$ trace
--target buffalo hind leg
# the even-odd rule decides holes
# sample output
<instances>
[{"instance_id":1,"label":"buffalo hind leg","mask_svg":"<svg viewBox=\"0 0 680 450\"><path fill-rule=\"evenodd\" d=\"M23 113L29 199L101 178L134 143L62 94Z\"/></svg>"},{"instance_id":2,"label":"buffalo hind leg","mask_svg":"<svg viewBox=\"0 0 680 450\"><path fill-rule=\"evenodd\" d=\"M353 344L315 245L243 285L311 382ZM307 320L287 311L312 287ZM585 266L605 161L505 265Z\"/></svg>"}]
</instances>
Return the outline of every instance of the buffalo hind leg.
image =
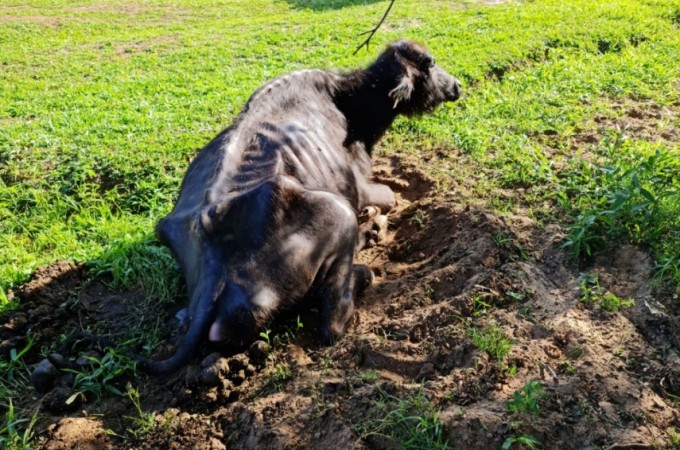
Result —
<instances>
[{"instance_id":1,"label":"buffalo hind leg","mask_svg":"<svg viewBox=\"0 0 680 450\"><path fill-rule=\"evenodd\" d=\"M305 191L302 196L312 213L310 222L305 225L315 233L305 235L307 239L312 239L312 245L325 255L318 267L309 295L319 310L320 339L327 344L332 343L333 338L343 334L347 323L350 319L354 310L354 298L363 292L372 280L372 275L367 266L353 265L358 229L357 218L355 212L347 200L340 196L322 191Z\"/></svg>"},{"instance_id":2,"label":"buffalo hind leg","mask_svg":"<svg viewBox=\"0 0 680 450\"><path fill-rule=\"evenodd\" d=\"M387 185L376 183L363 182L358 186L359 190L359 209L362 209L368 206L374 206L380 209L384 215L386 214L396 206L396 198L394 192Z\"/></svg>"}]
</instances>

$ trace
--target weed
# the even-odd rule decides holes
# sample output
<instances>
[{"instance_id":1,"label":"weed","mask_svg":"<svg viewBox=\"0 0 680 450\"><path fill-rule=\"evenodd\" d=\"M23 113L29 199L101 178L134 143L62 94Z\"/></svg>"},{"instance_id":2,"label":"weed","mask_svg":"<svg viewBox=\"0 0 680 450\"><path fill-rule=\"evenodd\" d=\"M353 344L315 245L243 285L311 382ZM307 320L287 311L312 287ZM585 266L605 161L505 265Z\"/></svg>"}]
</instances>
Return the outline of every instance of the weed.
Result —
<instances>
[{"instance_id":1,"label":"weed","mask_svg":"<svg viewBox=\"0 0 680 450\"><path fill-rule=\"evenodd\" d=\"M632 299L622 299L610 292L605 292L601 298L600 304L605 310L613 312L617 312L625 308L629 308L635 305L635 301Z\"/></svg>"},{"instance_id":2,"label":"weed","mask_svg":"<svg viewBox=\"0 0 680 450\"><path fill-rule=\"evenodd\" d=\"M650 245L659 255L661 263L658 268L662 276L668 276L680 282L676 269L678 252L680 245L678 230L680 209L679 193L680 185L675 175L680 168L680 160L671 152L658 148L651 152L635 148L627 138L623 129L607 134L594 150L596 161L572 160L570 164L571 168L562 174L562 205L574 214L575 218L569 228L569 234L563 245L571 250L573 257L589 256L604 249L610 240L626 238L635 243Z\"/></svg>"},{"instance_id":3,"label":"weed","mask_svg":"<svg viewBox=\"0 0 680 450\"><path fill-rule=\"evenodd\" d=\"M466 331L468 335L479 350L485 351L488 355L497 360L500 366L508 353L512 345L512 341L508 339L496 323L491 326L483 329L474 328L470 328Z\"/></svg>"},{"instance_id":4,"label":"weed","mask_svg":"<svg viewBox=\"0 0 680 450\"><path fill-rule=\"evenodd\" d=\"M573 375L576 371L576 367L573 365L571 361L562 361L562 362L558 364L558 370L563 373L565 373L569 375Z\"/></svg>"},{"instance_id":5,"label":"weed","mask_svg":"<svg viewBox=\"0 0 680 450\"><path fill-rule=\"evenodd\" d=\"M424 286L424 293L425 297L431 300L434 299L435 291L434 287L428 284Z\"/></svg>"},{"instance_id":6,"label":"weed","mask_svg":"<svg viewBox=\"0 0 680 450\"><path fill-rule=\"evenodd\" d=\"M33 346L33 336L30 332L26 337L27 342L22 349L18 351L14 348L10 349L9 361L0 361L0 379L3 382L13 382L18 369L26 368L25 364L22 359L30 350Z\"/></svg>"},{"instance_id":7,"label":"weed","mask_svg":"<svg viewBox=\"0 0 680 450\"><path fill-rule=\"evenodd\" d=\"M515 392L512 399L506 402L506 406L511 413L530 413L537 417L540 413L538 402L547 395L540 383L534 380L529 380L526 385Z\"/></svg>"},{"instance_id":8,"label":"weed","mask_svg":"<svg viewBox=\"0 0 680 450\"><path fill-rule=\"evenodd\" d=\"M531 450L535 450L542 445L537 439L530 435L524 434L519 435L512 435L505 439L501 448L503 450L510 450L514 444L521 444L525 446Z\"/></svg>"},{"instance_id":9,"label":"weed","mask_svg":"<svg viewBox=\"0 0 680 450\"><path fill-rule=\"evenodd\" d=\"M664 278L676 280L680 280L680 256L675 256L667 255L660 258L659 259L654 269L655 274L654 275L655 280L665 279Z\"/></svg>"},{"instance_id":10,"label":"weed","mask_svg":"<svg viewBox=\"0 0 680 450\"><path fill-rule=\"evenodd\" d=\"M11 397L8 401L8 408L5 414L5 423L0 430L0 448L11 450L30 450L33 448L30 444L33 437L34 429L35 424L38 418L38 409L34 412L30 419L20 419L16 417L13 403ZM18 426L24 423L28 423L21 433Z\"/></svg>"},{"instance_id":11,"label":"weed","mask_svg":"<svg viewBox=\"0 0 680 450\"><path fill-rule=\"evenodd\" d=\"M323 372L327 372L333 368L337 367L337 362L331 357L326 357L322 360L321 364L321 368Z\"/></svg>"},{"instance_id":12,"label":"weed","mask_svg":"<svg viewBox=\"0 0 680 450\"><path fill-rule=\"evenodd\" d=\"M284 363L277 363L274 369L274 372L271 377L269 382L276 390L280 390L285 382L286 382L292 378L292 373L291 369L288 364Z\"/></svg>"},{"instance_id":13,"label":"weed","mask_svg":"<svg viewBox=\"0 0 680 450\"><path fill-rule=\"evenodd\" d=\"M534 322L534 313L533 308L532 306L528 304L523 304L517 311L516 316L524 319L530 322Z\"/></svg>"},{"instance_id":14,"label":"weed","mask_svg":"<svg viewBox=\"0 0 680 450\"><path fill-rule=\"evenodd\" d=\"M282 347L291 343L295 342L299 333L300 333L305 326L298 315L293 325L288 324L279 328L278 326L276 332L269 328L259 333L259 337L263 339L267 344L269 348Z\"/></svg>"},{"instance_id":15,"label":"weed","mask_svg":"<svg viewBox=\"0 0 680 450\"><path fill-rule=\"evenodd\" d=\"M181 278L177 276L178 268L169 250L154 239L146 238L138 242L116 241L106 247L98 259L90 261L94 274L110 273L113 277L115 286L131 288L140 287L144 290L149 300L159 300L171 301L177 298L181 292L180 285Z\"/></svg>"},{"instance_id":16,"label":"weed","mask_svg":"<svg viewBox=\"0 0 680 450\"><path fill-rule=\"evenodd\" d=\"M271 331L270 329L266 329L265 331L259 333L259 336L264 340L265 340L269 348L271 348L271 342L270 335Z\"/></svg>"},{"instance_id":17,"label":"weed","mask_svg":"<svg viewBox=\"0 0 680 450\"><path fill-rule=\"evenodd\" d=\"M478 295L473 297L473 303L472 307L473 311L473 316L478 317L483 315L487 313L487 308L489 308L492 306L490 304L485 302L482 298L483 297Z\"/></svg>"},{"instance_id":18,"label":"weed","mask_svg":"<svg viewBox=\"0 0 680 450\"><path fill-rule=\"evenodd\" d=\"M416 224L419 229L423 229L425 225L426 221L426 213L422 210L418 209L408 221L412 224Z\"/></svg>"},{"instance_id":19,"label":"weed","mask_svg":"<svg viewBox=\"0 0 680 450\"><path fill-rule=\"evenodd\" d=\"M360 380L364 383L372 383L376 381L380 378L379 374L375 371L371 370L367 371L362 371L359 375Z\"/></svg>"},{"instance_id":20,"label":"weed","mask_svg":"<svg viewBox=\"0 0 680 450\"><path fill-rule=\"evenodd\" d=\"M592 275L581 273L579 277L579 287L581 291L580 301L598 303L604 309L611 312L617 312L622 309L631 307L635 305L634 299L622 299L601 287L597 275Z\"/></svg>"},{"instance_id":21,"label":"weed","mask_svg":"<svg viewBox=\"0 0 680 450\"><path fill-rule=\"evenodd\" d=\"M525 295L522 293L511 291L507 291L509 292L505 292L505 295L511 299L520 302L525 300Z\"/></svg>"},{"instance_id":22,"label":"weed","mask_svg":"<svg viewBox=\"0 0 680 450\"><path fill-rule=\"evenodd\" d=\"M25 411L17 412L12 397L18 397L17 392L31 388L28 368L23 360L23 356L33 347L33 336L28 334L26 345L19 351L12 349L8 360L0 360L0 409L4 410L4 422L0 429L0 448L5 448L9 450L27 450L33 448L30 444L34 431L34 427L38 417L38 410L30 412Z\"/></svg>"},{"instance_id":23,"label":"weed","mask_svg":"<svg viewBox=\"0 0 680 450\"><path fill-rule=\"evenodd\" d=\"M155 413L152 412L148 413L143 411L141 407L141 399L139 390L135 388L129 383L127 383L125 395L132 403L137 413L137 416L123 416L132 422L134 428L128 428L126 431L136 438L139 438L152 430L155 426Z\"/></svg>"},{"instance_id":24,"label":"weed","mask_svg":"<svg viewBox=\"0 0 680 450\"><path fill-rule=\"evenodd\" d=\"M680 449L680 434L677 433L673 431L670 431L668 436L670 440L672 450L673 449Z\"/></svg>"},{"instance_id":25,"label":"weed","mask_svg":"<svg viewBox=\"0 0 680 450\"><path fill-rule=\"evenodd\" d=\"M93 395L97 399L101 398L105 393L108 393L120 396L126 395L116 386L116 382L120 381L121 377L134 374L135 370L135 363L128 358L118 353L113 350L109 349L101 359L90 356L86 358L91 364L91 370L87 369L82 370L64 369L67 371L75 374L72 396L65 402L68 404L72 403L78 396L86 400Z\"/></svg>"},{"instance_id":26,"label":"weed","mask_svg":"<svg viewBox=\"0 0 680 450\"><path fill-rule=\"evenodd\" d=\"M440 412L425 396L422 389L404 399L393 396L381 391L381 397L377 404L382 414L380 418L360 424L360 437L365 440L375 435L379 435L391 441L393 445L406 450L415 449L423 450L427 449L440 450L446 450L451 449L445 437L443 425L440 419Z\"/></svg>"},{"instance_id":27,"label":"weed","mask_svg":"<svg viewBox=\"0 0 680 450\"><path fill-rule=\"evenodd\" d=\"M511 253L510 258L512 260L528 260L529 256L525 249L520 245L516 242L514 238L501 231L494 234L494 240L496 244L499 248L507 250Z\"/></svg>"}]
</instances>

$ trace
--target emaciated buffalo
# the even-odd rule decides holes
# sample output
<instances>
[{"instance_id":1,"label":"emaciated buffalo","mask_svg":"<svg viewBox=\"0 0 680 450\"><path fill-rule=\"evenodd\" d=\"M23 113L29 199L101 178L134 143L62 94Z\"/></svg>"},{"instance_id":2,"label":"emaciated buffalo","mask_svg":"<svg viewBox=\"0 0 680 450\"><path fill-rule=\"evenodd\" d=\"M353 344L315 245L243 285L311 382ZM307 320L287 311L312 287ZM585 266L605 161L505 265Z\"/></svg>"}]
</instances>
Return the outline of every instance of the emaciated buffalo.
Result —
<instances>
[{"instance_id":1,"label":"emaciated buffalo","mask_svg":"<svg viewBox=\"0 0 680 450\"><path fill-rule=\"evenodd\" d=\"M158 237L174 254L184 275L190 300L186 315L186 332L172 356L162 362L140 358L140 367L153 374L166 374L179 369L206 338L212 341L237 341L252 336L278 310L306 299L319 310L321 340L327 342L342 334L354 308L354 298L370 283L372 276L368 267L353 264L355 252L365 244L371 225L359 227L358 215L368 206L382 215L395 206L395 196L387 186L370 182L372 149L399 113L409 116L428 112L440 103L460 98L460 82L439 67L430 53L420 44L403 40L391 44L368 68L345 74L319 70L304 70L279 77L256 90L232 124L209 143L193 160L184 178L176 206L157 226Z\"/></svg>"}]
</instances>

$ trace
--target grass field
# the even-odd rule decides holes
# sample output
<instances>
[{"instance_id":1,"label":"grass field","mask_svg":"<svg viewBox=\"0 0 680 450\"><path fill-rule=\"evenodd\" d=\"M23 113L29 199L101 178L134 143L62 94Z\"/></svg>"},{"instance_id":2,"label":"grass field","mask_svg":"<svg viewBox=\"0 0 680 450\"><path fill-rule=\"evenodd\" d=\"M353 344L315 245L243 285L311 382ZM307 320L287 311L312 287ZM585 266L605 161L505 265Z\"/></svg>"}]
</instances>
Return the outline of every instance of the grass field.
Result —
<instances>
[{"instance_id":1,"label":"grass field","mask_svg":"<svg viewBox=\"0 0 680 450\"><path fill-rule=\"evenodd\" d=\"M502 214L520 212L543 225L558 223L566 229L565 248L582 263L614 242L632 242L653 254L657 282L680 286L680 136L675 132L680 125L680 0L561 1L553 0L513 1L493 6L474 1L398 0L382 29L375 35L369 52L352 53L361 40L358 34L375 26L388 3L384 1L238 0L188 2L26 1L3 0L0 4L0 312L18 307L12 291L27 280L37 267L63 259L86 263L94 273L111 272L115 285L143 289L151 300L171 301L182 295L169 253L154 240L154 224L170 210L191 157L235 117L251 93L267 80L290 71L312 67L346 70L366 65L389 41L406 37L426 43L440 65L463 81L464 98L416 121L399 120L377 150L380 155L400 154L437 160L426 168L440 194ZM653 124L631 129L615 129L630 110L656 115Z\"/></svg>"},{"instance_id":2,"label":"grass field","mask_svg":"<svg viewBox=\"0 0 680 450\"><path fill-rule=\"evenodd\" d=\"M203 6L149 2L140 4L50 2L33 4L2 2L0 38L0 293L24 281L37 266L63 258L89 262L103 268L116 267L120 282L140 282L159 251L152 237L154 223L170 209L190 157L236 115L251 92L269 78L304 67L348 69L366 64L376 52L352 54L359 32L370 29L385 7L384 2L300 1L211 2ZM444 190L474 175L462 197L499 208L513 208L520 199L497 200L496 188L529 187L524 202L542 218L550 219L591 204L575 205L571 199L596 182L577 175L564 179L557 163L577 164L566 151L556 155L545 152L545 135L556 136L565 151L571 138L594 127L594 117L616 115L615 104L644 101L667 106L678 100L679 1L616 2L512 2L493 8L468 3L403 1L395 7L387 26L374 39L373 50L403 35L427 43L442 65L465 83L465 99L417 122L400 122L380 151L416 153L438 149L451 154L452 164L432 168ZM631 139L604 163L623 166L659 150L672 155L653 168L672 177L677 173L677 143ZM664 256L677 257L679 251L677 177L658 193L668 228L650 241ZM543 208L545 198L556 207Z\"/></svg>"}]
</instances>

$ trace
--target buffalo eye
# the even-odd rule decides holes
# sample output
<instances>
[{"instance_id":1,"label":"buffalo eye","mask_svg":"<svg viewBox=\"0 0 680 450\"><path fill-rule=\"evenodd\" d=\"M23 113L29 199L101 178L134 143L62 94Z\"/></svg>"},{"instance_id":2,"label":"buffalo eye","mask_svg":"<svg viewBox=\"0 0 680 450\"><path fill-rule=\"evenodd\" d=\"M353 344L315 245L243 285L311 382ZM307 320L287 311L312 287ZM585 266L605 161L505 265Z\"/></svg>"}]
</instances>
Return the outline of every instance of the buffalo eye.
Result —
<instances>
[{"instance_id":1,"label":"buffalo eye","mask_svg":"<svg viewBox=\"0 0 680 450\"><path fill-rule=\"evenodd\" d=\"M434 67L435 63L434 58L430 55L423 55L420 61L420 70L427 72L428 71Z\"/></svg>"}]
</instances>

